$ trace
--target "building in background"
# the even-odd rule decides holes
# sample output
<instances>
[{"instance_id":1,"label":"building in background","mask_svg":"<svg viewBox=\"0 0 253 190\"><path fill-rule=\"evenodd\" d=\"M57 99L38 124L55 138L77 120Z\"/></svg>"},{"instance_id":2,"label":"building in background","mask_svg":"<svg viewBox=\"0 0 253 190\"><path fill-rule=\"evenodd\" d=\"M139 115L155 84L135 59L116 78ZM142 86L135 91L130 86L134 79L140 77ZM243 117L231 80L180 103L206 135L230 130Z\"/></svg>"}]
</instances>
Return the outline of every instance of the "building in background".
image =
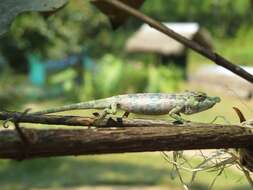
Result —
<instances>
[{"instance_id":1,"label":"building in background","mask_svg":"<svg viewBox=\"0 0 253 190\"><path fill-rule=\"evenodd\" d=\"M148 53L156 55L158 57L157 62L159 64L168 65L174 63L178 67L183 70L185 80L187 77L187 63L188 49L183 45L175 40L160 32L152 28L149 25L145 24L140 27L140 29L133 34L126 42L126 51L130 53L136 52L139 53ZM209 49L213 49L213 45L212 42L211 37L207 30L203 29L196 23L164 23L167 27L180 34L188 39L192 40L205 47Z\"/></svg>"}]
</instances>

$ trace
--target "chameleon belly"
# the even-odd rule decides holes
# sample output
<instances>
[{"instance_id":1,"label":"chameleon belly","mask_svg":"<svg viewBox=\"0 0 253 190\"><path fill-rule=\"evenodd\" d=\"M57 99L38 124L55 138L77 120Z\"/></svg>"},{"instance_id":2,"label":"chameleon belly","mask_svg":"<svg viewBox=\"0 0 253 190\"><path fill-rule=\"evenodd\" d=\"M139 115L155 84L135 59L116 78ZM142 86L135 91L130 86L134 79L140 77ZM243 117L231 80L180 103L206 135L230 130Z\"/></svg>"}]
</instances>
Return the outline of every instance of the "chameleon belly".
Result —
<instances>
[{"instance_id":1,"label":"chameleon belly","mask_svg":"<svg viewBox=\"0 0 253 190\"><path fill-rule=\"evenodd\" d=\"M166 97L166 94L162 94L148 93L148 97L147 94L139 94L132 96L128 96L120 99L119 102L119 108L125 111L138 114L151 115L157 115L168 114L171 109L173 109L174 105L174 101L172 99L168 99L168 94ZM149 95L152 94L152 96Z\"/></svg>"}]
</instances>

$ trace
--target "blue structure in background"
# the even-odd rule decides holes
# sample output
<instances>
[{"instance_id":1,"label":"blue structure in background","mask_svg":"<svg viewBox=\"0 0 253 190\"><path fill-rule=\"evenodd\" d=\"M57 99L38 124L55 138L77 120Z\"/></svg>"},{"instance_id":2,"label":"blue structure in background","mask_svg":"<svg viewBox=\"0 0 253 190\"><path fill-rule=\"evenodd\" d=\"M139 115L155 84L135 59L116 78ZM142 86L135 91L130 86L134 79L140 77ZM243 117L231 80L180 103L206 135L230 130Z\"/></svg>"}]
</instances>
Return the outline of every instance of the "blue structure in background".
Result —
<instances>
[{"instance_id":1,"label":"blue structure in background","mask_svg":"<svg viewBox=\"0 0 253 190\"><path fill-rule=\"evenodd\" d=\"M45 82L46 75L46 71L45 67L42 62L41 64L39 57L35 55L33 54L34 55L30 55L28 59L29 61L29 78L32 83L33 84L37 86L43 86Z\"/></svg>"},{"instance_id":2,"label":"blue structure in background","mask_svg":"<svg viewBox=\"0 0 253 190\"><path fill-rule=\"evenodd\" d=\"M48 75L54 73L73 67L73 68L77 68L77 78L78 76L79 75L82 75L83 70L91 70L95 67L95 63L94 62L91 58L84 54L74 54L67 57L61 60L42 60L38 55L34 54L30 54L28 57L29 67L29 79L33 85L38 86L44 86L46 83ZM78 78L83 77L79 76L80 77Z\"/></svg>"},{"instance_id":3,"label":"blue structure in background","mask_svg":"<svg viewBox=\"0 0 253 190\"><path fill-rule=\"evenodd\" d=\"M73 89L79 86L84 84L84 75L86 70L92 72L95 70L96 66L95 62L88 56L84 52L79 54L73 54L63 59L59 60L44 60L39 56L35 54L28 54L29 76L29 80L32 85L29 92L27 92L27 96L31 99L36 99L53 98L58 97L65 93L71 92L73 95Z\"/></svg>"}]
</instances>

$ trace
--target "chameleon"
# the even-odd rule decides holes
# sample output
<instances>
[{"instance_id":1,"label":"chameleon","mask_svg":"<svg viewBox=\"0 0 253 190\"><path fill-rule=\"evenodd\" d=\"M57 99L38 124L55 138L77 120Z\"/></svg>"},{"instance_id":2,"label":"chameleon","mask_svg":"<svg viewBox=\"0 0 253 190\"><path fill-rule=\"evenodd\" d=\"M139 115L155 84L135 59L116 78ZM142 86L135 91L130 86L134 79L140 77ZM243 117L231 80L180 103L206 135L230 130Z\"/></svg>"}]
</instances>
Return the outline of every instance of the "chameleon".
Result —
<instances>
[{"instance_id":1,"label":"chameleon","mask_svg":"<svg viewBox=\"0 0 253 190\"><path fill-rule=\"evenodd\" d=\"M197 92L187 91L185 92L168 94L170 93L147 93L127 94L114 96L107 98L95 100L84 102L53 108L31 113L34 114L47 114L65 111L71 110L84 109L92 109L103 110L102 114L98 117L103 118L108 114L116 114L118 109L125 111L125 114L122 116L128 116L129 113L133 113L145 115L160 115L167 114L175 120L183 122L183 120L180 115L181 113L187 115L197 113L211 108L217 103L222 100L218 97L211 97L206 95L208 94L201 92Z\"/></svg>"}]
</instances>

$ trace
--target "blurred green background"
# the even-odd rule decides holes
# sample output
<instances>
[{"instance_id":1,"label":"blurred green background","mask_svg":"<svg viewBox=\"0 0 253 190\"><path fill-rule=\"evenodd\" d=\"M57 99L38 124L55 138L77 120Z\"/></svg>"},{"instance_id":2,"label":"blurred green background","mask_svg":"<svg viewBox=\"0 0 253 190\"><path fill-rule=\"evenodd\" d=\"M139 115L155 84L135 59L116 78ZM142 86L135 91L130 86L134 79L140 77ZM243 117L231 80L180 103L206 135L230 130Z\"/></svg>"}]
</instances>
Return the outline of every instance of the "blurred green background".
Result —
<instances>
[{"instance_id":1,"label":"blurred green background","mask_svg":"<svg viewBox=\"0 0 253 190\"><path fill-rule=\"evenodd\" d=\"M201 88L192 86L183 79L183 72L173 64L169 66L155 64L156 56L151 54L128 54L124 49L126 41L143 23L135 19L131 19L116 31L111 30L108 19L87 1L81 0L70 1L66 7L51 16L39 13L26 13L17 17L8 33L1 38L0 45L0 109L17 110L21 111L27 108L38 110L54 106L100 98L123 93L148 92L173 92L187 90L204 90ZM172 180L170 176L171 166L162 158L161 153L143 153L72 157L40 159L19 162L6 160L0 160L0 189L69 189L100 186L122 186L126 187L141 186L156 186L168 189L182 189L178 179ZM249 0L224 0L220 1L208 0L203 1L195 0L157 0L155 1L146 1L142 8L143 12L163 22L196 22L210 32L215 50L233 62L243 65L252 66L253 54L253 33L252 20L253 2ZM253 117L253 101L229 96L223 93L218 93L208 86L204 89L207 93L222 97L222 102L212 109L202 113L185 117L190 120L206 122L210 121L217 115L225 116L230 123L238 123L238 120L231 106L236 106L240 108L248 119ZM78 59L82 55L86 61L84 68L80 65L57 69L52 68L55 63L47 62L52 72L46 73L45 78L37 78L37 85L33 84L31 78L40 76L35 71L35 76L31 76L31 62L39 63L48 60L64 60L71 55L75 55ZM241 172L235 168L227 170L218 180L214 189L250 189ZM214 64L194 52L189 51L187 74L192 74L205 64ZM198 176L193 189L207 189L215 173L205 173ZM82 115L91 113L86 111L68 113ZM197 163L197 159L191 158L192 162ZM167 115L158 118L168 119ZM33 65L37 69L42 72L38 67ZM225 122L221 120L217 122Z\"/></svg>"}]
</instances>

